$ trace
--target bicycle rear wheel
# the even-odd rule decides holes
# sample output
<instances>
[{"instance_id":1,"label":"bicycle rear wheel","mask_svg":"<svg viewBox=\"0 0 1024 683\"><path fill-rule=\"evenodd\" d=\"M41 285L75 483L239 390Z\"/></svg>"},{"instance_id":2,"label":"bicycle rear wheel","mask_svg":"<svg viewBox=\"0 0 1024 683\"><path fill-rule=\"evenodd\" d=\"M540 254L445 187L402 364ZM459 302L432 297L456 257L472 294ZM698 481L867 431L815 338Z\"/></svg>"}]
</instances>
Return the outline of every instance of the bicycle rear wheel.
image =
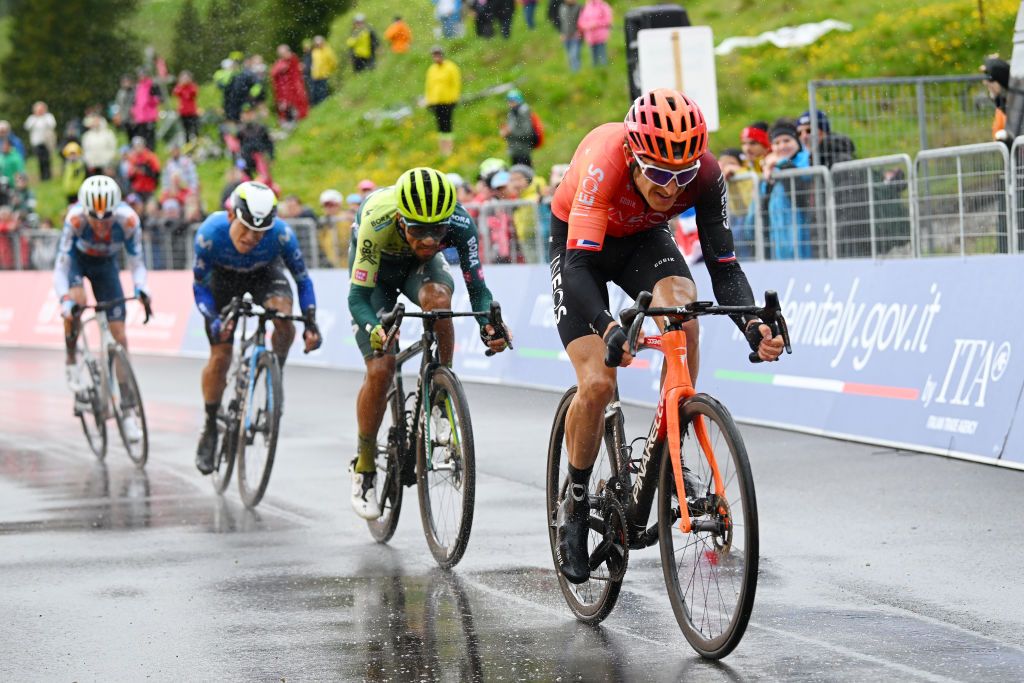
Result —
<instances>
[{"instance_id":1,"label":"bicycle rear wheel","mask_svg":"<svg viewBox=\"0 0 1024 683\"><path fill-rule=\"evenodd\" d=\"M475 498L475 459L473 435L469 409L461 383L453 372L441 366L431 376L426 418L429 422L421 427L417 442L417 473L421 518L427 542L436 561L444 568L450 568L459 562L467 547L472 526ZM430 442L425 444L424 436L428 427Z\"/></svg>"},{"instance_id":2,"label":"bicycle rear wheel","mask_svg":"<svg viewBox=\"0 0 1024 683\"><path fill-rule=\"evenodd\" d=\"M566 492L568 484L568 452L565 442L565 421L569 407L577 390L575 385L564 394L557 408L549 443L546 479L546 494L549 540L556 576L564 598L577 619L586 623L595 624L601 622L613 609L621 588L622 576L615 577L606 562L591 571L589 580L581 584L573 584L567 581L558 568L556 519L559 506ZM592 471L588 494L593 501L608 480L619 470L617 460L622 432L614 427L618 418L617 413L606 418L604 438ZM592 502L591 525L588 544L591 554L604 537L600 530L605 525L601 519L595 517L596 509Z\"/></svg>"},{"instance_id":3,"label":"bicycle rear wheel","mask_svg":"<svg viewBox=\"0 0 1024 683\"><path fill-rule=\"evenodd\" d=\"M215 490L220 496L225 491L231 479L237 452L237 436L239 432L239 419L230 420L229 416L234 414L230 410L228 413L219 415L217 419L219 436L219 443L215 461L215 467L210 477Z\"/></svg>"},{"instance_id":4,"label":"bicycle rear wheel","mask_svg":"<svg viewBox=\"0 0 1024 683\"><path fill-rule=\"evenodd\" d=\"M664 449L658 495L658 526L664 576L673 610L686 639L702 657L718 660L730 653L742 638L752 611L756 590L759 550L757 508L752 474L741 435L729 412L717 400L699 393L680 406L681 460L690 471L686 501L695 528L685 535L679 528L680 499L676 492L675 476L667 442ZM724 498L716 494L711 461L716 463L725 491ZM710 453L698 442L702 423L706 432Z\"/></svg>"},{"instance_id":5,"label":"bicycle rear wheel","mask_svg":"<svg viewBox=\"0 0 1024 683\"><path fill-rule=\"evenodd\" d=\"M109 363L109 378L111 390L111 401L114 415L123 443L130 458L138 467L144 467L148 457L148 431L143 404L135 375L131 366L126 350L117 343L110 347L108 355ZM132 441L126 433L126 424L128 420L134 420L138 429L138 440Z\"/></svg>"},{"instance_id":6,"label":"bicycle rear wheel","mask_svg":"<svg viewBox=\"0 0 1024 683\"><path fill-rule=\"evenodd\" d=\"M239 432L238 445L238 480L240 495L247 508L256 507L265 493L273 466L281 416L282 388L281 374L275 353L264 351L259 354L249 386L249 395L245 401Z\"/></svg>"},{"instance_id":7,"label":"bicycle rear wheel","mask_svg":"<svg viewBox=\"0 0 1024 683\"><path fill-rule=\"evenodd\" d=\"M375 459L378 479L382 484L377 487L378 503L382 515L374 520L366 520L371 534L378 543L385 543L390 540L396 530L400 515L403 496L403 488L400 475L400 463L408 446L408 427L404 410L403 399L392 385L387 398L388 409L386 409L383 422L378 432L377 454Z\"/></svg>"},{"instance_id":8,"label":"bicycle rear wheel","mask_svg":"<svg viewBox=\"0 0 1024 683\"><path fill-rule=\"evenodd\" d=\"M79 416L85 436L92 452L100 461L105 458L107 447L107 435L105 409L102 399L102 375L99 364L95 358L89 357L84 359L84 365L89 377L89 387L75 395L75 413Z\"/></svg>"}]
</instances>

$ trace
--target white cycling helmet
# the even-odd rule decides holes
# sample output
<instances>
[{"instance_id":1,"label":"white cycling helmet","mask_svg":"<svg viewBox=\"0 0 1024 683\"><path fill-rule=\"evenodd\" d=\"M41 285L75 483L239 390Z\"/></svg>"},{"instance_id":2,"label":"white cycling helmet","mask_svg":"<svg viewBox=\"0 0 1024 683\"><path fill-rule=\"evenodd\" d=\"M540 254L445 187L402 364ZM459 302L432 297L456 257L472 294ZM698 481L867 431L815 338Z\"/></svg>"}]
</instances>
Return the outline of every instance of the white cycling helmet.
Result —
<instances>
[{"instance_id":1,"label":"white cycling helmet","mask_svg":"<svg viewBox=\"0 0 1024 683\"><path fill-rule=\"evenodd\" d=\"M117 206L121 203L122 197L121 189L113 178L103 175L95 175L87 178L79 188L78 201L86 211L87 215L95 219L107 219L111 217Z\"/></svg>"},{"instance_id":2,"label":"white cycling helmet","mask_svg":"<svg viewBox=\"0 0 1024 683\"><path fill-rule=\"evenodd\" d=\"M248 181L240 184L233 192L230 199L230 211L232 215L252 230L262 232L272 228L277 214L277 198L273 190L262 182Z\"/></svg>"}]
</instances>

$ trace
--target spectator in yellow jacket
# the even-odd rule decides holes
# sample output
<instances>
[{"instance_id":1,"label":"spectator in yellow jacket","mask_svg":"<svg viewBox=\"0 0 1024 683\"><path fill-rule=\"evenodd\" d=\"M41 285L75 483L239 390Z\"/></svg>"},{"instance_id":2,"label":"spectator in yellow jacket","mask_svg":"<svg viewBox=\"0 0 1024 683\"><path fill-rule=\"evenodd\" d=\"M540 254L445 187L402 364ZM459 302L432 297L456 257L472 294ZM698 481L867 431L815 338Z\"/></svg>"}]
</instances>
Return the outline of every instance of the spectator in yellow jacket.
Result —
<instances>
[{"instance_id":1,"label":"spectator in yellow jacket","mask_svg":"<svg viewBox=\"0 0 1024 683\"><path fill-rule=\"evenodd\" d=\"M412 34L411 29L401 16L396 15L392 23L387 28L384 33L384 38L390 42L392 52L399 54L403 54L409 51L412 40Z\"/></svg>"},{"instance_id":2,"label":"spectator in yellow jacket","mask_svg":"<svg viewBox=\"0 0 1024 683\"><path fill-rule=\"evenodd\" d=\"M445 58L443 48L435 45L431 51L433 62L427 69L424 103L431 109L435 117L439 132L439 151L444 156L450 156L453 151L454 141L452 133L452 113L461 96L461 71L455 63Z\"/></svg>"},{"instance_id":3,"label":"spectator in yellow jacket","mask_svg":"<svg viewBox=\"0 0 1024 683\"><path fill-rule=\"evenodd\" d=\"M372 28L367 24L365 15L359 13L354 18L352 32L346 42L351 56L354 72L360 72L366 70L373 69L375 65L375 56L377 45L376 35Z\"/></svg>"},{"instance_id":4,"label":"spectator in yellow jacket","mask_svg":"<svg viewBox=\"0 0 1024 683\"><path fill-rule=\"evenodd\" d=\"M338 69L338 60L335 52L322 36L314 36L313 47L311 51L311 64L310 73L312 88L310 99L312 105L318 104L328 97L329 93L328 79Z\"/></svg>"}]
</instances>

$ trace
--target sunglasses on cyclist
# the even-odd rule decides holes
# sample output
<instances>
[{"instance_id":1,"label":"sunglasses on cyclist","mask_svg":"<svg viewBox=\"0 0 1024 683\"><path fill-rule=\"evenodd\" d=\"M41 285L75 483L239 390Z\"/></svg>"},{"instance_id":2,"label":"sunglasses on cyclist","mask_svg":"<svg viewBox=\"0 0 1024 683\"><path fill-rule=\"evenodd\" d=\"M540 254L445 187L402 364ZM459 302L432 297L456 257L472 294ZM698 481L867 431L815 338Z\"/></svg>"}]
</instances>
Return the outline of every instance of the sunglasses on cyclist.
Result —
<instances>
[{"instance_id":1,"label":"sunglasses on cyclist","mask_svg":"<svg viewBox=\"0 0 1024 683\"><path fill-rule=\"evenodd\" d=\"M643 175L654 184L664 188L675 178L678 187L682 188L687 185L695 179L700 169L700 162L698 161L692 166L676 171L666 169L650 164L643 162L634 152L633 157L640 168Z\"/></svg>"},{"instance_id":2,"label":"sunglasses on cyclist","mask_svg":"<svg viewBox=\"0 0 1024 683\"><path fill-rule=\"evenodd\" d=\"M406 232L412 239L421 240L431 238L438 242L442 240L448 232L450 222L446 221L435 223L417 223L406 220L405 225Z\"/></svg>"},{"instance_id":3,"label":"sunglasses on cyclist","mask_svg":"<svg viewBox=\"0 0 1024 683\"><path fill-rule=\"evenodd\" d=\"M109 221L113 219L113 211L98 212L90 209L86 212L88 216L94 220L101 221Z\"/></svg>"}]
</instances>

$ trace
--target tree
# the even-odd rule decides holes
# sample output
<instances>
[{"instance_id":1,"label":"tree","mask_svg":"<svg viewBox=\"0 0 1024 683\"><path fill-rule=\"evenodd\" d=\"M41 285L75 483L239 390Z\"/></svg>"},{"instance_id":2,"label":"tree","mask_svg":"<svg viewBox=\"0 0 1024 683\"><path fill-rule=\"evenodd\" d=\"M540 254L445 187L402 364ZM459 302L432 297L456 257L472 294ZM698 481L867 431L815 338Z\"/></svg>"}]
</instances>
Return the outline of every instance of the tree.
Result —
<instances>
[{"instance_id":1,"label":"tree","mask_svg":"<svg viewBox=\"0 0 1024 683\"><path fill-rule=\"evenodd\" d=\"M190 70L199 80L203 80L212 73L208 45L205 38L202 22L198 11L193 0L185 0L175 23L174 34L171 51L172 59L171 63L175 71Z\"/></svg>"},{"instance_id":2,"label":"tree","mask_svg":"<svg viewBox=\"0 0 1024 683\"><path fill-rule=\"evenodd\" d=\"M315 35L327 35L335 17L349 9L353 4L352 0L306 0L301 3L296 3L291 0L271 0L269 9L270 25L274 27L274 44L287 44L297 51L303 39L311 38Z\"/></svg>"},{"instance_id":3,"label":"tree","mask_svg":"<svg viewBox=\"0 0 1024 683\"><path fill-rule=\"evenodd\" d=\"M119 77L139 63L139 43L124 24L136 12L137 0L78 0L74 11L70 11L65 0L12 0L9 26L10 50L0 66L0 82L4 91L5 108L14 114L26 115L34 100L45 100L56 117L61 120L80 116L89 105L110 102L119 87Z\"/></svg>"}]
</instances>

